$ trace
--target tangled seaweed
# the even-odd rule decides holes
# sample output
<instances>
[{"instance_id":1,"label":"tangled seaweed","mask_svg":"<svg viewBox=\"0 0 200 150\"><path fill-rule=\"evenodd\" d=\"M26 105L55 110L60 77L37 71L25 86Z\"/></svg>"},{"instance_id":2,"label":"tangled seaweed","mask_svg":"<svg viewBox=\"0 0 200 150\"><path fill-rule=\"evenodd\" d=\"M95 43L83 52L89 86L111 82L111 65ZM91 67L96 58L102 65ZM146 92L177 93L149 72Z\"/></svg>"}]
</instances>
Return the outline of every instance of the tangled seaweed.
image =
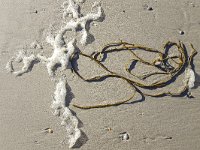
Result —
<instances>
[{"instance_id":1,"label":"tangled seaweed","mask_svg":"<svg viewBox=\"0 0 200 150\"><path fill-rule=\"evenodd\" d=\"M72 67L75 74L83 80L87 82L94 82L101 81L107 78L119 78L125 81L125 82L133 87L134 91L132 95L126 99L113 102L108 101L104 101L100 103L93 105L88 105L86 104L82 105L78 103L73 103L73 106L83 109L98 108L111 106L118 105L125 103L133 99L136 92L140 93L143 96L159 97L168 96L180 96L186 94L189 98L193 97L191 93L191 88L194 86L195 76L192 65L194 56L198 53L197 52L191 43L192 52L188 57L187 51L184 44L181 42L176 43L168 41L164 46L163 52L152 48L139 45L127 43L122 41L118 43L112 43L105 46L101 51L96 53L92 56L93 55L88 55L81 52L78 53L79 56L85 57L90 59L107 72L107 74L103 75L96 76L91 78L84 77L76 68L74 64L75 64L76 58L72 58ZM157 71L141 75L133 74L130 69L131 63L125 67L127 73L139 79L141 81L134 80L119 74L109 69L102 62L106 54L119 52L122 51L129 51L133 57L130 62L141 63L153 67L160 71ZM150 94L143 91L143 89L153 89L162 88L168 85L173 82L173 80L177 78L183 72L185 72L185 78L183 82L183 86L180 91L172 92L168 91L166 92L162 92L154 94ZM153 61L147 61L137 55L133 50L139 50L157 54L160 56ZM154 76L159 74L160 76L165 75L166 77L154 82L150 83L145 83L145 79L149 78L150 76ZM168 54L169 48L176 47L179 54L171 56ZM102 58L101 60L98 58Z\"/></svg>"}]
</instances>

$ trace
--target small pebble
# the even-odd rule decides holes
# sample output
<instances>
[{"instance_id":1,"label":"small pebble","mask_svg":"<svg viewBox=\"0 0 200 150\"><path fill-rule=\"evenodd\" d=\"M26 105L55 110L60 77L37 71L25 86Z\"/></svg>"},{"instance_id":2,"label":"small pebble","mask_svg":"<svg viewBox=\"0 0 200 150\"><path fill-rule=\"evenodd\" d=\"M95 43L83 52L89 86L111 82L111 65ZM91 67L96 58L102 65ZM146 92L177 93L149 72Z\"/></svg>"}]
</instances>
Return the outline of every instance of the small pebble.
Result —
<instances>
[{"instance_id":1,"label":"small pebble","mask_svg":"<svg viewBox=\"0 0 200 150\"><path fill-rule=\"evenodd\" d=\"M105 127L105 130L110 131L112 131L112 128L111 127L107 127L106 129Z\"/></svg>"},{"instance_id":2,"label":"small pebble","mask_svg":"<svg viewBox=\"0 0 200 150\"><path fill-rule=\"evenodd\" d=\"M154 9L151 7L147 5L149 4L144 4L143 6L144 10L152 11Z\"/></svg>"},{"instance_id":3,"label":"small pebble","mask_svg":"<svg viewBox=\"0 0 200 150\"><path fill-rule=\"evenodd\" d=\"M184 31L179 31L180 36L181 35L184 35Z\"/></svg>"},{"instance_id":4,"label":"small pebble","mask_svg":"<svg viewBox=\"0 0 200 150\"><path fill-rule=\"evenodd\" d=\"M129 134L126 132L122 132L124 133L120 133L119 138L121 138L121 140L125 141L129 140Z\"/></svg>"},{"instance_id":5,"label":"small pebble","mask_svg":"<svg viewBox=\"0 0 200 150\"><path fill-rule=\"evenodd\" d=\"M49 128L48 131L48 133L53 133L53 130Z\"/></svg>"},{"instance_id":6,"label":"small pebble","mask_svg":"<svg viewBox=\"0 0 200 150\"><path fill-rule=\"evenodd\" d=\"M43 130L45 131L43 132L48 133L53 133L53 129L49 128L47 128Z\"/></svg>"},{"instance_id":7,"label":"small pebble","mask_svg":"<svg viewBox=\"0 0 200 150\"><path fill-rule=\"evenodd\" d=\"M148 7L147 10L152 11L154 9L152 7Z\"/></svg>"},{"instance_id":8,"label":"small pebble","mask_svg":"<svg viewBox=\"0 0 200 150\"><path fill-rule=\"evenodd\" d=\"M123 13L125 13L125 10L123 10Z\"/></svg>"}]
</instances>

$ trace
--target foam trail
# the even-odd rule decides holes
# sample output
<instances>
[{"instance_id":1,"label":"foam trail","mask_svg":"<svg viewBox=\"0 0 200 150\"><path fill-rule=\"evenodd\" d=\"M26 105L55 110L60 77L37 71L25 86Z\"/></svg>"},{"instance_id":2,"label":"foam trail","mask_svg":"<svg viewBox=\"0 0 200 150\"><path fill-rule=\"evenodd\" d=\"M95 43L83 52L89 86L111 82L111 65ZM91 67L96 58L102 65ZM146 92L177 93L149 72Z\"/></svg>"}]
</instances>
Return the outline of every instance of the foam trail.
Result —
<instances>
[{"instance_id":1,"label":"foam trail","mask_svg":"<svg viewBox=\"0 0 200 150\"><path fill-rule=\"evenodd\" d=\"M24 74L25 73L29 72L31 70L34 63L34 62L38 61L37 57L36 56L32 54L29 56L27 56L26 52L23 50L21 50L21 52L20 50L16 56L11 58L6 65L6 69L10 72L16 75L16 76L20 76ZM13 66L13 62L21 63L22 61L23 65L23 66L21 70L15 71Z\"/></svg>"},{"instance_id":2,"label":"foam trail","mask_svg":"<svg viewBox=\"0 0 200 150\"><path fill-rule=\"evenodd\" d=\"M56 88L54 94L54 99L51 106L54 110L54 115L60 116L61 120L61 125L66 126L66 130L68 135L69 141L68 139L69 144L69 148L73 148L76 145L78 141L81 137L81 132L79 128L78 127L79 122L76 116L73 115L69 108L65 106L65 102L67 94L67 90L66 87L67 81L65 77L64 77L60 79L56 86ZM63 112L61 115L61 111Z\"/></svg>"},{"instance_id":3,"label":"foam trail","mask_svg":"<svg viewBox=\"0 0 200 150\"><path fill-rule=\"evenodd\" d=\"M69 14L72 14L73 19L70 20L62 30L67 31L74 31L81 30L82 35L80 43L83 45L86 45L91 42L90 39L91 34L89 33L90 25L91 22L96 21L98 22L103 20L105 16L103 9L100 2L95 2L92 7L92 11L84 16L79 12L79 9L77 9L77 6L70 5L70 2L68 5L67 9ZM65 7L66 2L64 2L63 7ZM96 13L92 12L95 10L93 9L96 9ZM70 0L71 3L72 0Z\"/></svg>"}]
</instances>

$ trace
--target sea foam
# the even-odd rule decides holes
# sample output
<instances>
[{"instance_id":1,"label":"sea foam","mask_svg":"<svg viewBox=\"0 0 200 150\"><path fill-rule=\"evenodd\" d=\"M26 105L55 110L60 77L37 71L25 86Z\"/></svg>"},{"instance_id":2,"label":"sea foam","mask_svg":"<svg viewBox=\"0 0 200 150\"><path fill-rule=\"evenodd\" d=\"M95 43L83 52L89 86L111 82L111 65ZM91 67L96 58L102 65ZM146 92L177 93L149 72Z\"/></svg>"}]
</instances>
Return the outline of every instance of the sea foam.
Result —
<instances>
[{"instance_id":1,"label":"sea foam","mask_svg":"<svg viewBox=\"0 0 200 150\"><path fill-rule=\"evenodd\" d=\"M66 101L67 93L67 87L66 89L67 81L67 77L63 75L60 79L57 80L54 78L58 78L55 73L57 69L56 66L60 65L62 71L66 70L71 68L71 59L76 52L78 52L77 42L81 43L82 45L86 45L92 42L90 37L94 36L89 32L90 28L90 24L95 21L98 22L103 21L104 17L105 17L103 9L100 2L96 2L92 5L91 12L85 15L81 14L81 4L85 2L85 0L67 0L62 4L63 12L63 18L65 23L63 28L62 26L56 35L49 33L46 38L46 42L52 45L53 51L50 57L46 57L41 53L28 55L26 50L21 50L14 56L10 59L6 65L6 69L10 72L17 76L24 75L22 74L30 72L35 62L42 62L46 66L49 76L54 79L53 82L57 81L54 93L52 102L51 107L54 111L54 115L60 117L62 126L65 126L67 133L69 148L74 148L77 144L81 145L78 142L82 135L82 131L78 127L79 122L77 118L66 105ZM68 36L66 40L65 36L68 31L77 32L81 33L81 38L79 42L77 39L77 37L72 37L70 41ZM33 49L46 49L37 42L33 42L30 47ZM16 70L14 66L14 62L17 63L23 63L21 70ZM66 17L70 17L70 21L66 22Z\"/></svg>"}]
</instances>

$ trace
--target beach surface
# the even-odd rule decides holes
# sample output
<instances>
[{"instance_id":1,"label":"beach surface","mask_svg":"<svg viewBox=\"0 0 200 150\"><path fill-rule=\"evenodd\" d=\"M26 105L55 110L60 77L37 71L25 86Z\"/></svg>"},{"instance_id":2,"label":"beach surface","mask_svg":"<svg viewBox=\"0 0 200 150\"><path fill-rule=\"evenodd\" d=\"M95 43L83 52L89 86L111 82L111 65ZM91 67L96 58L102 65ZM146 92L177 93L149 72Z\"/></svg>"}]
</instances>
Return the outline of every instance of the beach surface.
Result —
<instances>
[{"instance_id":1,"label":"beach surface","mask_svg":"<svg viewBox=\"0 0 200 150\"><path fill-rule=\"evenodd\" d=\"M32 42L36 41L42 45L44 53L49 56L52 51L52 47L47 44L45 40L49 28L56 31L60 29L62 17L62 12L61 5L64 0L5 0L7 1L0 0L0 93L0 150L65 150L69 149L65 128L60 125L60 119L53 115L53 110L50 108L52 100L52 96L55 90L55 83L50 79L45 66L41 63L36 64L31 71L21 76L17 77L8 73L5 68L7 61L21 49L29 49ZM76 149L85 150L196 150L200 150L200 94L199 90L200 80L200 57L198 53L194 60L196 76L195 88L191 90L194 98L190 99L186 97L170 97L154 98L146 96L145 100L137 103L131 103L110 107L85 110L76 108L70 105L69 107L76 115L80 122L80 127L84 135L83 143ZM86 46L79 46L80 50L87 54L100 50L105 45L109 43L123 41L140 44L158 49L162 49L164 44L168 41L178 42L180 40L184 42L189 52L191 42L200 54L200 1L194 0L101 0L103 10L104 8L105 18L102 22L92 24L90 31L94 36L94 41ZM72 74L70 70L66 70L66 74L68 83L70 89L69 100L78 102L91 104L99 100L104 100L121 99L130 95L132 91L129 86L119 79L109 79L103 82L91 83L87 83ZM96 75L102 71L97 69L95 65L88 60L80 59L79 66L83 74L88 76L92 76ZM125 62L130 54L124 53L113 57L106 64L120 72L117 67L125 67L119 62ZM95 0L86 0L82 7L83 14L90 11L91 6ZM120 138L121 133L127 133L129 137L127 141ZM179 85L175 83L170 90L176 91ZM45 132L48 128L52 129L53 133ZM140 96L132 100L140 100ZM18 70L23 66L20 63Z\"/></svg>"}]
</instances>

